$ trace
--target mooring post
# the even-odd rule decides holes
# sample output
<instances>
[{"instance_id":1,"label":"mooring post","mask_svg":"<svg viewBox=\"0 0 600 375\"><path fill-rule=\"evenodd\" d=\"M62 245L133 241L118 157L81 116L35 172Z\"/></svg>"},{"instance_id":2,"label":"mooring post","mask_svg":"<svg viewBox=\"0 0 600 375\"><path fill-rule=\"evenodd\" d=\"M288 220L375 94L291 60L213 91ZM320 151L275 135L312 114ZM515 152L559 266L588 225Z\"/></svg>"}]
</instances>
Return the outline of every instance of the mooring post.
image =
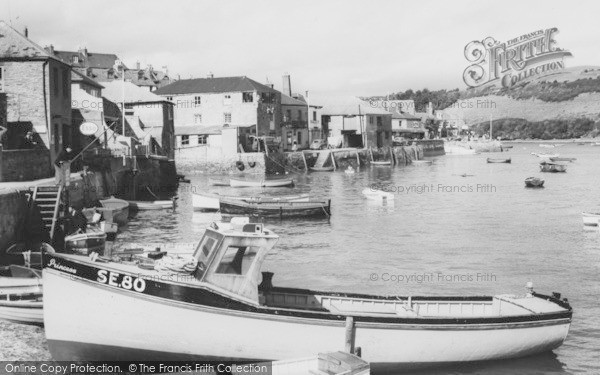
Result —
<instances>
[{"instance_id":1,"label":"mooring post","mask_svg":"<svg viewBox=\"0 0 600 375\"><path fill-rule=\"evenodd\" d=\"M345 351L349 353L354 353L355 338L354 321L353 317L349 316L347 318L346 316L345 331Z\"/></svg>"},{"instance_id":2,"label":"mooring post","mask_svg":"<svg viewBox=\"0 0 600 375\"><path fill-rule=\"evenodd\" d=\"M305 168L305 169L306 174L308 172L308 168L307 163L305 156L304 151L301 151L302 156Z\"/></svg>"},{"instance_id":3,"label":"mooring post","mask_svg":"<svg viewBox=\"0 0 600 375\"><path fill-rule=\"evenodd\" d=\"M393 149L390 145L389 149L390 151L390 158L393 166L396 165L395 155L393 151Z\"/></svg>"},{"instance_id":4,"label":"mooring post","mask_svg":"<svg viewBox=\"0 0 600 375\"><path fill-rule=\"evenodd\" d=\"M358 149L356 149L357 167L358 166L360 166L360 159Z\"/></svg>"},{"instance_id":5,"label":"mooring post","mask_svg":"<svg viewBox=\"0 0 600 375\"><path fill-rule=\"evenodd\" d=\"M332 162L334 169L335 170L337 169L336 162L335 164L335 159L333 153L333 151L330 151L330 154Z\"/></svg>"}]
</instances>

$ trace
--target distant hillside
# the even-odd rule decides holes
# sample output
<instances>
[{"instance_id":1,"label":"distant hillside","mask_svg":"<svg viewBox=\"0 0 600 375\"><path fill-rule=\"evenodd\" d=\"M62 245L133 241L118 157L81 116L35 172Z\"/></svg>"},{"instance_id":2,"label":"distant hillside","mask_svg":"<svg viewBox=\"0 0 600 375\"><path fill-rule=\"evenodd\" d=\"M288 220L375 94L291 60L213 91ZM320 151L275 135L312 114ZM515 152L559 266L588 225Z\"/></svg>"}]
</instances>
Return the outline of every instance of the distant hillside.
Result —
<instances>
[{"instance_id":1,"label":"distant hillside","mask_svg":"<svg viewBox=\"0 0 600 375\"><path fill-rule=\"evenodd\" d=\"M593 138L600 135L600 123L590 119L582 118L563 120L548 120L535 122L531 122L524 119L520 119L506 118L508 119L493 120L492 124L494 138L498 137L503 140L508 139L540 139L544 140L557 139L588 138ZM490 130L490 123L487 121L471 126L471 130L480 136L484 134L489 134Z\"/></svg>"}]
</instances>

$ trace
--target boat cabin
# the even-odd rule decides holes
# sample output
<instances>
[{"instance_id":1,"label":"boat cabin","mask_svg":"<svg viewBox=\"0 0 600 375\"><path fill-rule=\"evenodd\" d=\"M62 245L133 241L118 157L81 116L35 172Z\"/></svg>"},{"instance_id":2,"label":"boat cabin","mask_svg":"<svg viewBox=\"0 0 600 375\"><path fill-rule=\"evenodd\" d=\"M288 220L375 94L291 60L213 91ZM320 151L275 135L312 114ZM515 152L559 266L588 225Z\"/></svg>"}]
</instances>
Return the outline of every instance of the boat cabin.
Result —
<instances>
[{"instance_id":1,"label":"boat cabin","mask_svg":"<svg viewBox=\"0 0 600 375\"><path fill-rule=\"evenodd\" d=\"M259 303L258 288L261 279L260 269L265 257L277 242L279 237L272 232L263 228L262 224L250 224L248 218L232 218L231 223L213 223L206 231L193 256L197 262L194 276L198 281L207 283L234 298L257 304Z\"/></svg>"}]
</instances>

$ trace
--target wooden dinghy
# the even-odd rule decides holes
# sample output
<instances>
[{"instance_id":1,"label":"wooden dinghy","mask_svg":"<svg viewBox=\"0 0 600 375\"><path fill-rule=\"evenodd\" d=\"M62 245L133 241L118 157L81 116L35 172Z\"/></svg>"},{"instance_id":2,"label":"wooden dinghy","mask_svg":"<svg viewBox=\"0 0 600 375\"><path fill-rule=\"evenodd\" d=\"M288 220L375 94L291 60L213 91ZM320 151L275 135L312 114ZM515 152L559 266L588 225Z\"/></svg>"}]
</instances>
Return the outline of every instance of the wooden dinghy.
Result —
<instances>
[{"instance_id":1,"label":"wooden dinghy","mask_svg":"<svg viewBox=\"0 0 600 375\"><path fill-rule=\"evenodd\" d=\"M0 320L5 320L18 323L37 324L43 324L42 276L40 271L25 267L13 265L8 267L0 267Z\"/></svg>"},{"instance_id":2,"label":"wooden dinghy","mask_svg":"<svg viewBox=\"0 0 600 375\"><path fill-rule=\"evenodd\" d=\"M600 213L596 212L583 212L582 215L583 221L583 225L586 227L598 227L600 222Z\"/></svg>"},{"instance_id":3,"label":"wooden dinghy","mask_svg":"<svg viewBox=\"0 0 600 375\"><path fill-rule=\"evenodd\" d=\"M537 177L529 177L525 179L525 183L526 187L535 188L539 188L543 187L545 180L542 179Z\"/></svg>"},{"instance_id":4,"label":"wooden dinghy","mask_svg":"<svg viewBox=\"0 0 600 375\"><path fill-rule=\"evenodd\" d=\"M326 172L333 171L334 169L333 165L328 167L312 167L308 168L312 171L319 172Z\"/></svg>"},{"instance_id":5,"label":"wooden dinghy","mask_svg":"<svg viewBox=\"0 0 600 375\"><path fill-rule=\"evenodd\" d=\"M197 211L218 211L220 208L219 204L221 199L232 200L237 200L251 202L280 202L284 201L301 202L306 202L310 200L310 196L307 194L290 195L278 196L253 196L249 197L239 196L228 196L210 193L193 193L192 200L193 209Z\"/></svg>"},{"instance_id":6,"label":"wooden dinghy","mask_svg":"<svg viewBox=\"0 0 600 375\"><path fill-rule=\"evenodd\" d=\"M549 159L555 157L559 157L559 154L554 154L542 153L538 153L532 152L531 154L538 157L539 158L545 159Z\"/></svg>"},{"instance_id":7,"label":"wooden dinghy","mask_svg":"<svg viewBox=\"0 0 600 375\"><path fill-rule=\"evenodd\" d=\"M564 164L544 161L540 163L540 170L543 172L550 172L554 173L559 172L566 172L566 164Z\"/></svg>"},{"instance_id":8,"label":"wooden dinghy","mask_svg":"<svg viewBox=\"0 0 600 375\"><path fill-rule=\"evenodd\" d=\"M174 208L174 200L158 200L154 201L128 201L130 208L137 211L153 210L157 210L170 209Z\"/></svg>"},{"instance_id":9,"label":"wooden dinghy","mask_svg":"<svg viewBox=\"0 0 600 375\"><path fill-rule=\"evenodd\" d=\"M89 227L85 233L79 233L71 235L65 237L65 251L70 253L82 255L88 255L94 252L100 255L104 255L107 234L98 228L94 227Z\"/></svg>"},{"instance_id":10,"label":"wooden dinghy","mask_svg":"<svg viewBox=\"0 0 600 375\"><path fill-rule=\"evenodd\" d=\"M233 215L241 215L257 217L275 217L282 218L305 217L329 217L331 214L331 200L321 201L316 201L298 202L292 201L270 202L252 201L236 200L220 199L220 210L222 214Z\"/></svg>"},{"instance_id":11,"label":"wooden dinghy","mask_svg":"<svg viewBox=\"0 0 600 375\"><path fill-rule=\"evenodd\" d=\"M231 187L284 187L293 186L294 182L292 178L270 179L254 180L238 179L232 178L229 182Z\"/></svg>"},{"instance_id":12,"label":"wooden dinghy","mask_svg":"<svg viewBox=\"0 0 600 375\"><path fill-rule=\"evenodd\" d=\"M280 238L262 225L233 218L231 223L215 222L207 228L191 260L177 270L156 267L140 276L140 268L135 264L114 260L100 263L86 257L64 254L50 254L44 273L44 311L45 333L53 360L105 361L114 359L116 347L121 361L164 361L185 358L189 361L222 358L230 361L250 363L260 361L307 357L337 350L346 342L349 346L362 349L362 358L371 364L372 371L388 372L413 366L516 358L551 351L562 345L569 331L573 312L568 302L557 293L546 295L535 293L531 284L521 293L490 296L390 296L273 286L270 273L260 271L266 257Z\"/></svg>"},{"instance_id":13,"label":"wooden dinghy","mask_svg":"<svg viewBox=\"0 0 600 375\"><path fill-rule=\"evenodd\" d=\"M494 158L487 158L487 163L511 163L511 158L504 159Z\"/></svg>"},{"instance_id":14,"label":"wooden dinghy","mask_svg":"<svg viewBox=\"0 0 600 375\"><path fill-rule=\"evenodd\" d=\"M119 199L112 196L110 198L99 201L103 208L97 208L101 212L105 220L115 222L119 225L124 225L127 223L129 215L129 204L126 200Z\"/></svg>"},{"instance_id":15,"label":"wooden dinghy","mask_svg":"<svg viewBox=\"0 0 600 375\"><path fill-rule=\"evenodd\" d=\"M549 157L550 161L555 162L572 162L577 160L576 158L564 157Z\"/></svg>"}]
</instances>

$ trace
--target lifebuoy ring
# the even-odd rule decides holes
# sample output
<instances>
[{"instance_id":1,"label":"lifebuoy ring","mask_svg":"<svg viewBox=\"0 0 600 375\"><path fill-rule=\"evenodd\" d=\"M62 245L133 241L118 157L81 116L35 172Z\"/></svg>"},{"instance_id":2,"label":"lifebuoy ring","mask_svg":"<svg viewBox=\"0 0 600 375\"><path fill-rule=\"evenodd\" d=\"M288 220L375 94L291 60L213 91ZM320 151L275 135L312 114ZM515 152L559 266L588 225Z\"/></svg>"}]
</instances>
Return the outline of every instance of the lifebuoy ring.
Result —
<instances>
[{"instance_id":1,"label":"lifebuoy ring","mask_svg":"<svg viewBox=\"0 0 600 375\"><path fill-rule=\"evenodd\" d=\"M239 171L243 171L245 168L245 166L243 162L241 161L237 161L236 164L236 166Z\"/></svg>"}]
</instances>

